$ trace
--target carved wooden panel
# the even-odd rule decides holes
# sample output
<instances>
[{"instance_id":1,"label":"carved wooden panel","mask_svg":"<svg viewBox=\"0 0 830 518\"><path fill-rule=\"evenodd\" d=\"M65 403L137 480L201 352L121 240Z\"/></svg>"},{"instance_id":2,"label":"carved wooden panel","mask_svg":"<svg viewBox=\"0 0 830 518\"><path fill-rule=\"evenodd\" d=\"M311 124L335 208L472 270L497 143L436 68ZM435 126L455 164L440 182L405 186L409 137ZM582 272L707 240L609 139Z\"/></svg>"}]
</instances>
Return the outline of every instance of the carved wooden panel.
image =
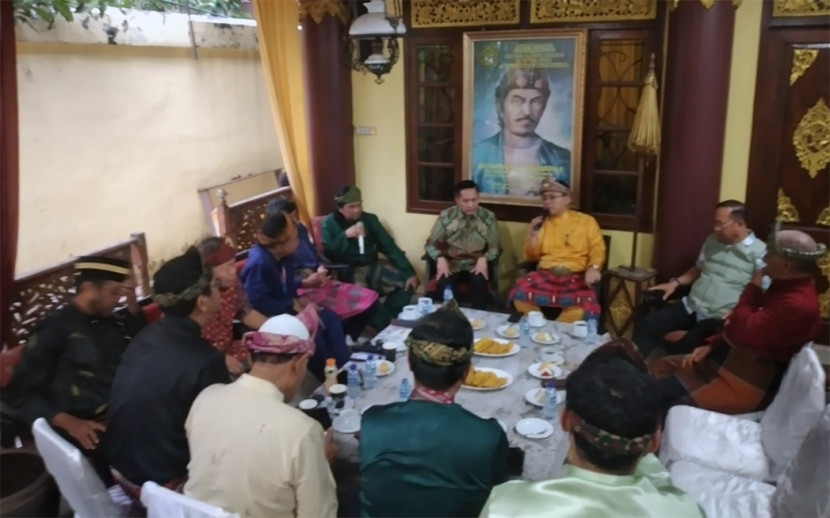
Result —
<instances>
[{"instance_id":1,"label":"carved wooden panel","mask_svg":"<svg viewBox=\"0 0 830 518\"><path fill-rule=\"evenodd\" d=\"M242 202L230 207L229 236L237 249L240 251L249 249L258 243L258 233L265 219L268 202L273 198L262 199Z\"/></svg>"},{"instance_id":2,"label":"carved wooden panel","mask_svg":"<svg viewBox=\"0 0 830 518\"><path fill-rule=\"evenodd\" d=\"M650 270L637 270L633 272L624 267L612 269L605 273L607 285L606 298L603 302L604 311L603 318L605 329L615 338L625 337L631 339L634 333L636 321L641 309L639 309L644 291L655 283L656 271Z\"/></svg>"},{"instance_id":3,"label":"carved wooden panel","mask_svg":"<svg viewBox=\"0 0 830 518\"><path fill-rule=\"evenodd\" d=\"M830 15L830 1L826 0L774 0L773 9L773 16L778 17L825 16Z\"/></svg>"},{"instance_id":4,"label":"carved wooden panel","mask_svg":"<svg viewBox=\"0 0 830 518\"><path fill-rule=\"evenodd\" d=\"M530 18L532 23L567 22L599 22L656 19L657 14L657 0L583 0L576 2L572 0L532 0Z\"/></svg>"},{"instance_id":5,"label":"carved wooden panel","mask_svg":"<svg viewBox=\"0 0 830 518\"><path fill-rule=\"evenodd\" d=\"M15 279L12 297L11 312L12 324L10 337L5 337L5 343L9 348L26 342L41 320L69 302L75 293L74 280L74 265L77 258L71 258L40 270L19 276ZM147 254L144 234L136 234L131 239L101 250L85 253L79 255L96 255L121 259L132 263L139 296L149 294L149 278L146 261Z\"/></svg>"},{"instance_id":6,"label":"carved wooden panel","mask_svg":"<svg viewBox=\"0 0 830 518\"><path fill-rule=\"evenodd\" d=\"M514 24L519 23L520 5L520 0L456 0L452 1L440 0L411 0L411 28L422 28L480 26Z\"/></svg>"}]
</instances>

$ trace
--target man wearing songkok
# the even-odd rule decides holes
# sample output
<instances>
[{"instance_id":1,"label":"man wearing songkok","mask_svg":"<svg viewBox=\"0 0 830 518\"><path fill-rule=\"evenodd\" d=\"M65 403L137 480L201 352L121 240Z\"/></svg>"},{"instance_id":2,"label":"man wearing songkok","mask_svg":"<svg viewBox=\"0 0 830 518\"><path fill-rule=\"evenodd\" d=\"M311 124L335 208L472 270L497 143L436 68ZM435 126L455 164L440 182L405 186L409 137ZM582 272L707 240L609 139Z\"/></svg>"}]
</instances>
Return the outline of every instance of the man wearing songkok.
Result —
<instances>
[{"instance_id":1,"label":"man wearing songkok","mask_svg":"<svg viewBox=\"0 0 830 518\"><path fill-rule=\"evenodd\" d=\"M741 294L737 305L726 318L723 331L687 355L667 356L658 361L652 368L667 407L677 404L691 405L727 414L738 414L761 410L767 407L776 393L791 358L818 335L821 326L820 307L814 279L815 262L827 253L827 246L817 243L807 234L794 230L779 230L778 222L768 240L765 269L757 272ZM773 279L765 291L761 286L764 274Z\"/></svg>"},{"instance_id":2,"label":"man wearing songkok","mask_svg":"<svg viewBox=\"0 0 830 518\"><path fill-rule=\"evenodd\" d=\"M537 270L518 280L509 297L516 309L524 313L541 308L564 308L559 320L571 323L584 317L598 317L601 307L592 286L600 281L602 268L606 255L605 245L597 221L591 216L568 208L571 201L570 189L565 185L549 178L541 182L540 189L545 215L532 219L524 247L526 260L538 262Z\"/></svg>"},{"instance_id":3,"label":"man wearing songkok","mask_svg":"<svg viewBox=\"0 0 830 518\"><path fill-rule=\"evenodd\" d=\"M335 195L337 209L325 218L322 225L322 237L325 255L333 261L350 265L353 269L355 283L375 290L383 299L383 303L373 315L370 323L376 330L382 330L401 312L404 306L410 303L413 294L419 283L415 270L375 214L363 211L361 191L355 186L346 186ZM379 253L383 254L387 259L379 259Z\"/></svg>"},{"instance_id":4,"label":"man wearing songkok","mask_svg":"<svg viewBox=\"0 0 830 518\"><path fill-rule=\"evenodd\" d=\"M457 282L470 282L473 308L484 309L487 304L489 271L488 265L499 257L501 250L496 218L492 211L479 206L479 192L476 183L470 180L465 180L456 184L454 190L455 205L441 212L426 243L426 252L436 263L436 276L438 293L442 293L448 285L454 288Z\"/></svg>"},{"instance_id":5,"label":"man wearing songkok","mask_svg":"<svg viewBox=\"0 0 830 518\"><path fill-rule=\"evenodd\" d=\"M283 212L287 213L296 225L299 241L299 247L292 256L292 263L294 267L294 279L299 287L297 292L300 297L332 311L344 321L344 327L352 329L355 340L365 326L361 322L368 322L373 312L377 310L378 295L375 291L355 284L342 282L332 279L324 264L327 261L312 243L307 229L299 220L296 204L291 200L279 197L268 204L268 216ZM354 322L353 317L358 317L359 328Z\"/></svg>"},{"instance_id":6,"label":"man wearing songkok","mask_svg":"<svg viewBox=\"0 0 830 518\"><path fill-rule=\"evenodd\" d=\"M198 247L204 263L212 268L213 277L218 281L221 295L221 309L202 327L202 336L225 356L229 371L236 377L249 368L249 355L247 349L239 339L234 339L234 319L239 319L243 325L250 329L258 329L268 318L252 308L242 287L236 268L235 250L221 237L208 237L201 242Z\"/></svg>"},{"instance_id":7,"label":"man wearing songkok","mask_svg":"<svg viewBox=\"0 0 830 518\"><path fill-rule=\"evenodd\" d=\"M313 337L317 326L317 314L312 307L307 307L296 316L282 315L270 318L260 331L245 333L243 340L251 355L253 369L230 385L214 385L204 390L194 402L185 425L191 452L184 494L241 516L284 518L303 517L335 517L337 509L336 487L327 459L327 447L336 452L329 435L325 435L319 423L288 404L295 395L306 374L307 363L315 348Z\"/></svg>"},{"instance_id":8,"label":"man wearing songkok","mask_svg":"<svg viewBox=\"0 0 830 518\"><path fill-rule=\"evenodd\" d=\"M123 260L104 257L88 256L79 258L74 266L76 293L71 302L44 320L27 342L20 362L9 385L3 392L4 412L30 426L38 418L43 417L62 434L92 457L102 478L109 480L106 458L97 448L101 435L106 431L105 414L116 370L132 337L145 325L146 321L136 302L134 287L126 282L131 273L130 264ZM122 296L126 297L128 313L121 315L112 314Z\"/></svg>"},{"instance_id":9,"label":"man wearing songkok","mask_svg":"<svg viewBox=\"0 0 830 518\"><path fill-rule=\"evenodd\" d=\"M453 302L420 320L407 338L409 365L414 377L414 389L408 401L368 408L363 414L359 450L362 485L361 499L362 513L367 516L420 516L477 516L493 486L506 481L508 445L505 433L495 419L482 419L454 402L454 398L470 368L473 351L473 331L468 321Z\"/></svg>"},{"instance_id":10,"label":"man wearing songkok","mask_svg":"<svg viewBox=\"0 0 830 518\"><path fill-rule=\"evenodd\" d=\"M753 274L763 269L766 244L755 236L746 224L746 208L742 203L734 200L726 200L717 205L714 216L713 231L705 240L695 265L678 277L674 277L668 282L651 287L649 291L662 291L664 301L680 286L691 285L690 293L679 303L671 304L642 318L637 324L633 340L647 359L650 355L655 360L664 354L688 354L696 347L703 344L708 337L719 332L723 324L723 318L737 303L741 292L752 278ZM663 335L676 330L688 331L677 343L665 340Z\"/></svg>"},{"instance_id":11,"label":"man wearing songkok","mask_svg":"<svg viewBox=\"0 0 830 518\"><path fill-rule=\"evenodd\" d=\"M154 277L153 298L163 311L163 319L145 328L134 338L117 371L112 389L107 417L108 432L103 442L116 482L133 498L140 496L140 485L149 480L173 489L180 487L185 480L189 455L184 423L193 401L204 388L215 383L228 383L229 376L224 357L201 337L202 328L219 309L220 297L218 281L213 279L211 268L203 264L198 250L191 246L184 254L163 264Z\"/></svg>"},{"instance_id":12,"label":"man wearing songkok","mask_svg":"<svg viewBox=\"0 0 830 518\"><path fill-rule=\"evenodd\" d=\"M358 317L345 323L355 325L344 330L344 324L334 312L316 305L298 296L298 286L294 273L295 267L293 255L299 245L299 238L295 222L286 213L280 212L266 218L259 232L259 243L250 249L246 264L241 273L242 283L248 297L255 309L266 315L273 316L280 314L295 315L309 305L317 311L322 327L315 337L316 349L309 361L308 370L322 381L325 363L328 358L334 358L338 366L344 365L350 359L350 352L345 339L345 331L358 335L365 325L365 321Z\"/></svg>"},{"instance_id":13,"label":"man wearing songkok","mask_svg":"<svg viewBox=\"0 0 830 518\"><path fill-rule=\"evenodd\" d=\"M494 488L480 516L493 518L546 517L554 518L601 517L642 518L702 518L704 514L692 497L672 485L669 474L654 454L660 443L662 407L655 381L649 377L644 361L633 344L622 340L608 343L592 353L567 379L567 392L565 405L560 414L560 425L570 438L566 471L562 477L535 482L511 481Z\"/></svg>"}]
</instances>

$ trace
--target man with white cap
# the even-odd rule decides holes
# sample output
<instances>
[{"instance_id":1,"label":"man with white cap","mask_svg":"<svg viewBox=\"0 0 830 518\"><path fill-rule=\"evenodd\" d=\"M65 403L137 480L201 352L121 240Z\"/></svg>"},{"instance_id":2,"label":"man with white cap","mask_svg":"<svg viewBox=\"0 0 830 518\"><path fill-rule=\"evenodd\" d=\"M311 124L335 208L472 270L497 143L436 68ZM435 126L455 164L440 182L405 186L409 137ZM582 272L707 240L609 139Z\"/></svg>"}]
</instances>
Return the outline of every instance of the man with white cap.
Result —
<instances>
[{"instance_id":1,"label":"man with white cap","mask_svg":"<svg viewBox=\"0 0 830 518\"><path fill-rule=\"evenodd\" d=\"M336 486L326 457L336 456L336 448L316 421L286 403L294 397L306 373L308 360L314 351L318 314L313 308L307 307L295 316L281 315L270 318L257 331L244 334L243 341L251 353L252 370L230 385L217 384L207 388L196 398L185 425L191 454L184 494L243 516L296 517L335 517L337 512Z\"/></svg>"}]
</instances>

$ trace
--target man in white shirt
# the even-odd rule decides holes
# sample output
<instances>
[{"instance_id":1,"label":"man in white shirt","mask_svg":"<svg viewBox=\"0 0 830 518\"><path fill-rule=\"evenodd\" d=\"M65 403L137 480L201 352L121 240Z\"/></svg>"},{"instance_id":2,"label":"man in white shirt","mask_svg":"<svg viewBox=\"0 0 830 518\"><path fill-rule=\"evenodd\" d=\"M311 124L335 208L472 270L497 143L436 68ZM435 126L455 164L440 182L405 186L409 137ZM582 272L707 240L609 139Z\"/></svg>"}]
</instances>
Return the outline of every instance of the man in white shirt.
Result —
<instances>
[{"instance_id":1,"label":"man in white shirt","mask_svg":"<svg viewBox=\"0 0 830 518\"><path fill-rule=\"evenodd\" d=\"M317 421L285 403L292 399L306 374L308 358L313 354L317 317L316 311L303 310L297 316L281 315L271 318L256 332L247 333L242 339L251 352L252 370L230 385L211 385L196 398L185 425L191 454L184 494L243 516L260 517L335 517L337 512L336 486L327 459L336 456L336 449Z\"/></svg>"}]
</instances>

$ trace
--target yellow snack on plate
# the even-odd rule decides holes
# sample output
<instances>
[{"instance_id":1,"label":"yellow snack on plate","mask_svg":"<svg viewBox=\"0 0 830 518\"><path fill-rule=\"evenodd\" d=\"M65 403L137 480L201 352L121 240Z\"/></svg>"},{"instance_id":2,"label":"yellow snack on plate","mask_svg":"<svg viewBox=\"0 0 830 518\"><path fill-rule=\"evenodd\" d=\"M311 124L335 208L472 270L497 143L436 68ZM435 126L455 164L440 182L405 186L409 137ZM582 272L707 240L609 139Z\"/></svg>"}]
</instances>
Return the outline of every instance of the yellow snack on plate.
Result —
<instances>
[{"instance_id":1,"label":"yellow snack on plate","mask_svg":"<svg viewBox=\"0 0 830 518\"><path fill-rule=\"evenodd\" d=\"M509 327L505 329L503 333L505 336L512 337L517 337L519 336L519 332L516 328L515 326L509 326Z\"/></svg>"},{"instance_id":2,"label":"yellow snack on plate","mask_svg":"<svg viewBox=\"0 0 830 518\"><path fill-rule=\"evenodd\" d=\"M379 362L378 365L378 372L381 374L385 374L389 372L390 370L390 364L386 362Z\"/></svg>"},{"instance_id":3,"label":"yellow snack on plate","mask_svg":"<svg viewBox=\"0 0 830 518\"><path fill-rule=\"evenodd\" d=\"M472 369L469 372L464 382L464 384L470 387L481 388L497 388L505 386L507 382L507 378L500 377L494 373L489 371L483 371Z\"/></svg>"},{"instance_id":4,"label":"yellow snack on plate","mask_svg":"<svg viewBox=\"0 0 830 518\"><path fill-rule=\"evenodd\" d=\"M538 341L543 342L549 342L553 340L553 336L548 332L540 332L535 335L535 339Z\"/></svg>"},{"instance_id":5,"label":"yellow snack on plate","mask_svg":"<svg viewBox=\"0 0 830 518\"><path fill-rule=\"evenodd\" d=\"M482 338L475 343L474 348L475 352L486 354L501 355L506 354L512 350L513 346L513 342L502 343L491 338Z\"/></svg>"},{"instance_id":6,"label":"yellow snack on plate","mask_svg":"<svg viewBox=\"0 0 830 518\"><path fill-rule=\"evenodd\" d=\"M470 319L471 326L475 329L476 329L480 328L484 326L484 322L482 319L476 318L472 318L474 319Z\"/></svg>"}]
</instances>

